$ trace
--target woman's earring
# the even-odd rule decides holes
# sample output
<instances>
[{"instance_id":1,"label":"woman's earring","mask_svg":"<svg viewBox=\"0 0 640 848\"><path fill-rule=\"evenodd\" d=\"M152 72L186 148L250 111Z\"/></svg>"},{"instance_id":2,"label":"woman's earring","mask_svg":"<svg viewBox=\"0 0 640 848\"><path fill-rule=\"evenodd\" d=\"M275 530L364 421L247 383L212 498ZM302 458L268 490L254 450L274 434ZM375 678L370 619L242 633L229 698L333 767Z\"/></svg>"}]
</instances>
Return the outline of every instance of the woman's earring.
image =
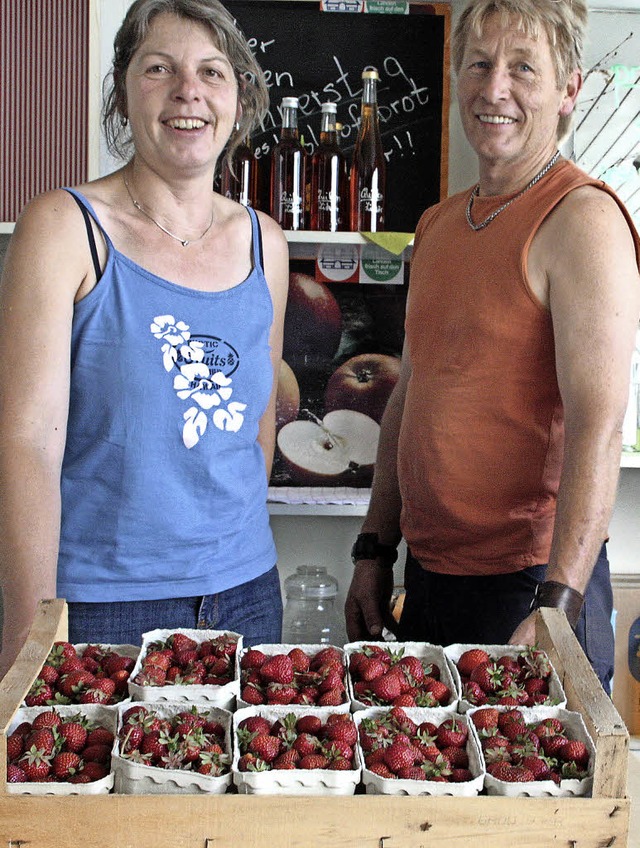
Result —
<instances>
[{"instance_id":1,"label":"woman's earring","mask_svg":"<svg viewBox=\"0 0 640 848\"><path fill-rule=\"evenodd\" d=\"M237 132L238 132L240 128L240 124L239 121L236 121L234 126L234 130Z\"/></svg>"},{"instance_id":2,"label":"woman's earring","mask_svg":"<svg viewBox=\"0 0 640 848\"><path fill-rule=\"evenodd\" d=\"M128 124L128 118L125 116L124 115L121 119L121 125L123 128L127 126Z\"/></svg>"}]
</instances>

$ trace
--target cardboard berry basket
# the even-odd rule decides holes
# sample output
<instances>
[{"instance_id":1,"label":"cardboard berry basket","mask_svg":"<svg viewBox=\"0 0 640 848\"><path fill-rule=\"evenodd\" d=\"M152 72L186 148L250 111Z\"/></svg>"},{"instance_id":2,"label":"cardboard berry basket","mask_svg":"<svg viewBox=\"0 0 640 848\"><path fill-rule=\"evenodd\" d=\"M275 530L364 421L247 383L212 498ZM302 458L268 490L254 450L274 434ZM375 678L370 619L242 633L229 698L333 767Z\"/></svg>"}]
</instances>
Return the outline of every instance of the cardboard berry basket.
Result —
<instances>
[{"instance_id":1,"label":"cardboard berry basket","mask_svg":"<svg viewBox=\"0 0 640 848\"><path fill-rule=\"evenodd\" d=\"M364 762L364 755L361 748L360 753L363 764L363 780L367 794L409 796L425 796L442 797L446 796L471 797L479 794L483 787L485 772L479 741L474 727L464 714L455 716L468 730L468 739L465 747L469 758L469 768L473 779L459 783L428 780L394 779L380 776L368 770ZM407 716L417 724L428 721L438 726L444 721L452 718L452 710L445 708L402 708ZM390 707L374 707L358 711L353 714L358 728L364 719L382 717L389 711Z\"/></svg>"},{"instance_id":2,"label":"cardboard berry basket","mask_svg":"<svg viewBox=\"0 0 640 848\"><path fill-rule=\"evenodd\" d=\"M457 663L463 653L470 649L481 647L487 652L492 660L496 660L502 656L515 657L523 650L525 646L504 645L479 645L455 643L445 647L444 652L460 695L458 707L458 712L464 712L475 706L463 697L463 686L460 674L457 667ZM567 698L560 679L553 662L549 656L552 666L549 681L549 698L553 700L553 705L557 707L567 707Z\"/></svg>"},{"instance_id":3,"label":"cardboard berry basket","mask_svg":"<svg viewBox=\"0 0 640 848\"><path fill-rule=\"evenodd\" d=\"M274 643L265 643L243 648L236 653L236 680L241 681L241 665L242 657L250 650L262 651L268 658L281 654L287 654L293 649L302 649L308 656L313 657L323 650L333 648L339 651L343 660L343 680L345 684L344 700L342 704L331 706L321 706L316 708L330 712L348 712L350 708L350 700L346 682L346 660L343 647L324 644L298 644ZM256 706L243 699L240 684L240 692L235 700L237 709ZM303 705L292 704L283 706L289 706L293 709L307 708Z\"/></svg>"},{"instance_id":4,"label":"cardboard berry basket","mask_svg":"<svg viewBox=\"0 0 640 848\"><path fill-rule=\"evenodd\" d=\"M235 676L229 683L218 685L168 685L160 686L140 685L134 682L137 674L141 670L145 655L152 643L166 640L170 635L179 632L199 643L225 635L237 637L237 651L242 650L242 635L228 631L176 628L174 629L156 629L142 634L142 646L136 664L131 673L128 684L129 693L133 701L206 702L224 709L231 710L235 708L235 702L238 692L238 680Z\"/></svg>"},{"instance_id":5,"label":"cardboard berry basket","mask_svg":"<svg viewBox=\"0 0 640 848\"><path fill-rule=\"evenodd\" d=\"M91 704L83 705L79 704L61 705L53 706L21 707L16 713L8 728L8 735L21 723L25 721L32 723L38 714L54 709L58 712L60 716L67 719L80 714L94 725L104 727L115 735L117 723L117 714L115 706ZM7 785L7 792L18 794L40 795L88 795L109 793L112 789L114 784L114 775L111 769L109 774L102 778L85 784L76 784L64 781L47 783L27 782Z\"/></svg>"},{"instance_id":6,"label":"cardboard berry basket","mask_svg":"<svg viewBox=\"0 0 640 848\"><path fill-rule=\"evenodd\" d=\"M231 784L232 726L232 714L227 710L212 706L208 703L198 702L196 706L199 713L212 720L219 722L225 729L225 751L229 756L229 770L226 774L218 776L203 775L190 770L166 769L139 763L121 756L120 740L116 738L112 760L112 769L115 777L114 791L118 793L139 795L158 794L197 794L202 793L217 794L224 793ZM143 705L160 718L171 718L186 709L185 701L173 702L163 701L154 702L145 701ZM119 731L122 725L122 715L134 705L130 702L116 707Z\"/></svg>"},{"instance_id":7,"label":"cardboard berry basket","mask_svg":"<svg viewBox=\"0 0 640 848\"><path fill-rule=\"evenodd\" d=\"M530 708L524 707L520 708L528 727L549 718L558 718L566 729L568 738L579 740L585 743L589 752L589 762L587 770L587 776L581 779L562 779L559 785L552 780L541 780L529 782L508 782L498 779L487 772L485 776L485 789L488 794L515 797L521 796L536 797L552 796L557 797L584 796L591 792L593 781L593 766L595 755L595 747L580 713L561 708L540 706ZM465 713L470 717L483 707L474 708ZM495 707L502 712L511 708L506 707Z\"/></svg>"},{"instance_id":8,"label":"cardboard berry basket","mask_svg":"<svg viewBox=\"0 0 640 848\"><path fill-rule=\"evenodd\" d=\"M627 789L629 734L610 698L605 695L562 612L550 608L537 611L537 642L547 651L565 690L569 710L580 712L595 748L592 791L590 797L538 798L479 795L474 797L411 797L356 794L352 796L225 795L133 795L49 796L15 795L7 793L5 769L0 768L0 845L39 848L67 848L70 834L84 848L192 848L255 848L259 846L319 848L368 848L430 848L435 845L450 848L537 848L626 846L629 833L630 805ZM0 762L6 761L6 734L16 712L55 640L67 638L66 603L60 599L41 602L24 648L0 686Z\"/></svg>"},{"instance_id":9,"label":"cardboard berry basket","mask_svg":"<svg viewBox=\"0 0 640 848\"><path fill-rule=\"evenodd\" d=\"M384 647L394 653L399 653L403 656L414 656L426 663L432 662L437 664L440 670L440 679L451 690L451 697L448 704L443 704L441 708L456 713L460 694L459 677L454 676L449 663L441 646L423 642L396 642L392 641L383 643ZM374 705L360 701L354 691L354 682L351 674L348 670L347 679L348 689L353 711L369 708ZM362 650L372 641L357 641L348 643L344 647L348 669L351 655Z\"/></svg>"},{"instance_id":10,"label":"cardboard berry basket","mask_svg":"<svg viewBox=\"0 0 640 848\"><path fill-rule=\"evenodd\" d=\"M324 723L331 712L344 713L344 710L327 708L299 707L293 711L287 705L271 706L264 705L240 709L233 715L234 742L233 780L240 793L255 795L283 795L330 796L353 795L361 777L361 763L359 754L356 748L353 762L354 768L350 770L338 771L327 769L318 769L308 770L302 769L258 771L239 771L238 766L240 752L236 735L240 722L247 717L255 715L263 716L272 722L289 714L318 716Z\"/></svg>"}]
</instances>

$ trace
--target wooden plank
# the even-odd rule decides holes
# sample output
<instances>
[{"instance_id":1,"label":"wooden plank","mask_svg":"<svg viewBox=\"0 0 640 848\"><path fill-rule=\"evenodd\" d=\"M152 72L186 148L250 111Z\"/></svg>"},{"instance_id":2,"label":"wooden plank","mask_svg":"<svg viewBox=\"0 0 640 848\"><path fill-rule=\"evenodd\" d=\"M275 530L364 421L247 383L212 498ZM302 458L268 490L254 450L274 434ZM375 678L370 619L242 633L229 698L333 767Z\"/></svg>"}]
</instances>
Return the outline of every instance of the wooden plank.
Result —
<instances>
[{"instance_id":1,"label":"wooden plank","mask_svg":"<svg viewBox=\"0 0 640 848\"><path fill-rule=\"evenodd\" d=\"M580 712L596 747L596 760L594 774L593 797L622 798L627 795L627 767L629 747L629 734L623 721L610 698L606 694L568 623L564 612L553 608L540 608L536 624L538 643L548 654L557 671L566 693L569 709Z\"/></svg>"},{"instance_id":2,"label":"wooden plank","mask_svg":"<svg viewBox=\"0 0 640 848\"><path fill-rule=\"evenodd\" d=\"M35 616L26 641L15 662L0 683L0 763L6 763L6 733L16 712L37 676L48 655L54 641L66 639L67 633L67 608L64 599L42 600L37 608ZM0 770L0 793L6 792L6 771L3 766Z\"/></svg>"},{"instance_id":3,"label":"wooden plank","mask_svg":"<svg viewBox=\"0 0 640 848\"><path fill-rule=\"evenodd\" d=\"M451 848L513 848L557 848L560 844L594 848L626 845L630 801L613 802L606 799L551 799L478 797L468 798L424 798L388 796L312 797L224 795L220 796L173 795L169 796L0 797L0 845L28 844L40 848L67 848L72 840L86 848L217 848L248 848L265 845L277 848L419 848L444 845Z\"/></svg>"}]
</instances>

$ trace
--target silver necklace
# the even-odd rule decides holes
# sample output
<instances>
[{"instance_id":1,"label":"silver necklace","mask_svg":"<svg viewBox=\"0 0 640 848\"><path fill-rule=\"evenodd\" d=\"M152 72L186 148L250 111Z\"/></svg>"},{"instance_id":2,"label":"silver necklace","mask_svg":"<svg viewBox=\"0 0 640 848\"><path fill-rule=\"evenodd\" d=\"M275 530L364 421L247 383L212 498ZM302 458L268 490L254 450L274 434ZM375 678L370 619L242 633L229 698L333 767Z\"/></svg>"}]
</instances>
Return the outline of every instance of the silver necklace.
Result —
<instances>
[{"instance_id":1,"label":"silver necklace","mask_svg":"<svg viewBox=\"0 0 640 848\"><path fill-rule=\"evenodd\" d=\"M208 233L212 226L214 218L214 213L212 208L211 220L201 235L194 239L183 239L169 231L144 209L138 201L136 201L132 195L127 179L123 176L125 187L134 207L150 220L162 231L169 236L180 243L185 248L194 242L201 240Z\"/></svg>"},{"instance_id":2,"label":"silver necklace","mask_svg":"<svg viewBox=\"0 0 640 848\"><path fill-rule=\"evenodd\" d=\"M534 186L555 164L558 160L560 156L560 151L556 151L554 155L538 174L516 195L505 203L492 213L479 224L475 224L471 217L471 212L474 200L479 194L479 184L475 186L471 193L466 209L466 218L469 225L474 231L482 230L502 212Z\"/></svg>"}]
</instances>

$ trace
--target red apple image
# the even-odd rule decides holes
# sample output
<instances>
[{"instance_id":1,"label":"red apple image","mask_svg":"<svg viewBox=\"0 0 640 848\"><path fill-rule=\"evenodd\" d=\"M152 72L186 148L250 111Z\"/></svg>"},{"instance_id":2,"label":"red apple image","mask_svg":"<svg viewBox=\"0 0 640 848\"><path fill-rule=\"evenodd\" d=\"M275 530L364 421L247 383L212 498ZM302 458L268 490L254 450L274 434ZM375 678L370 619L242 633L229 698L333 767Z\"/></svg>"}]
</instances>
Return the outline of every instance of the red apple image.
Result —
<instances>
[{"instance_id":1,"label":"red apple image","mask_svg":"<svg viewBox=\"0 0 640 848\"><path fill-rule=\"evenodd\" d=\"M380 427L372 418L352 410L336 410L326 414L322 421L297 420L282 427L277 436L278 448L293 481L299 485L318 486L361 486L370 485L373 473L379 439Z\"/></svg>"},{"instance_id":2,"label":"red apple image","mask_svg":"<svg viewBox=\"0 0 640 848\"><path fill-rule=\"evenodd\" d=\"M308 275L300 273L290 273L289 290L285 316L283 356L297 372L297 365L321 360L330 361L338 349L342 331L342 319L339 304L331 291L324 283L316 281Z\"/></svg>"},{"instance_id":3,"label":"red apple image","mask_svg":"<svg viewBox=\"0 0 640 848\"><path fill-rule=\"evenodd\" d=\"M299 414L300 402L300 391L298 381L291 367L283 360L281 362L278 380L276 400L276 429L278 430L286 424L296 420Z\"/></svg>"},{"instance_id":4,"label":"red apple image","mask_svg":"<svg viewBox=\"0 0 640 848\"><path fill-rule=\"evenodd\" d=\"M351 409L369 416L379 424L390 395L398 380L400 369L400 359L389 355L372 353L355 356L346 361L334 371L328 381L325 393L325 411L331 411L337 409Z\"/></svg>"}]
</instances>

